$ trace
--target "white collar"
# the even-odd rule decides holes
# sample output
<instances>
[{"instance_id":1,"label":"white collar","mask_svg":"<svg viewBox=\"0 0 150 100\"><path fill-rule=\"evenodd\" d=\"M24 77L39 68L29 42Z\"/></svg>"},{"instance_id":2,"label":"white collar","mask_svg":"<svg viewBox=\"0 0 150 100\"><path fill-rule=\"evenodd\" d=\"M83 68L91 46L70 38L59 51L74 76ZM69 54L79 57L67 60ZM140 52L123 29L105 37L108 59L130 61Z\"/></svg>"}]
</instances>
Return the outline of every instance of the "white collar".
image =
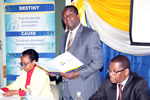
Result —
<instances>
[{"instance_id":1,"label":"white collar","mask_svg":"<svg viewBox=\"0 0 150 100\"><path fill-rule=\"evenodd\" d=\"M80 22L79 25L73 30L71 31L69 28L69 32L72 32L73 34L77 34L76 33L78 29L81 24Z\"/></svg>"},{"instance_id":2,"label":"white collar","mask_svg":"<svg viewBox=\"0 0 150 100\"><path fill-rule=\"evenodd\" d=\"M129 75L123 82L119 83L117 83L117 85L120 84L124 85L122 86L124 87L129 77Z\"/></svg>"}]
</instances>

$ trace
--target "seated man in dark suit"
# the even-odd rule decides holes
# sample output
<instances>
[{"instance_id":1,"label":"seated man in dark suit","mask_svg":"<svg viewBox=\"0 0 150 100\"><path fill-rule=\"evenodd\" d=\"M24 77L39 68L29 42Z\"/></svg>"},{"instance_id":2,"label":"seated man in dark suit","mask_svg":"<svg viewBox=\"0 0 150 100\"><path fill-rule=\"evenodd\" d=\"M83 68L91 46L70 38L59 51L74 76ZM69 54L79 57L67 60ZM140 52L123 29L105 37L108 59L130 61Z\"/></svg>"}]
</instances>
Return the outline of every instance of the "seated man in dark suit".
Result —
<instances>
[{"instance_id":1,"label":"seated man in dark suit","mask_svg":"<svg viewBox=\"0 0 150 100\"><path fill-rule=\"evenodd\" d=\"M109 72L109 76L105 78L98 91L91 96L89 100L150 100L148 84L146 80L140 76L135 73L130 71L130 63L129 59L125 56L121 55L119 55L115 57L111 60L109 67L107 70Z\"/></svg>"}]
</instances>

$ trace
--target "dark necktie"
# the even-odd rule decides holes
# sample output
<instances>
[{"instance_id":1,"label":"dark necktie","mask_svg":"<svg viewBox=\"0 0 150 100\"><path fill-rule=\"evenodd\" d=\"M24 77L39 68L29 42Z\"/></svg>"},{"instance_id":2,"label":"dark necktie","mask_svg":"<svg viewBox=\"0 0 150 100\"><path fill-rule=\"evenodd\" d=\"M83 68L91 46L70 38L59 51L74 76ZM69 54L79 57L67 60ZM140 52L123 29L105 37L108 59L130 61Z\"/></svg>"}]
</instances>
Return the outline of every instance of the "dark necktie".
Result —
<instances>
[{"instance_id":1,"label":"dark necktie","mask_svg":"<svg viewBox=\"0 0 150 100\"><path fill-rule=\"evenodd\" d=\"M122 100L122 89L123 85L122 84L118 84L119 88L119 95L118 100Z\"/></svg>"},{"instance_id":2,"label":"dark necktie","mask_svg":"<svg viewBox=\"0 0 150 100\"><path fill-rule=\"evenodd\" d=\"M66 51L70 51L71 46L73 41L73 35L72 37L73 33L71 31L70 34L69 39Z\"/></svg>"}]
</instances>

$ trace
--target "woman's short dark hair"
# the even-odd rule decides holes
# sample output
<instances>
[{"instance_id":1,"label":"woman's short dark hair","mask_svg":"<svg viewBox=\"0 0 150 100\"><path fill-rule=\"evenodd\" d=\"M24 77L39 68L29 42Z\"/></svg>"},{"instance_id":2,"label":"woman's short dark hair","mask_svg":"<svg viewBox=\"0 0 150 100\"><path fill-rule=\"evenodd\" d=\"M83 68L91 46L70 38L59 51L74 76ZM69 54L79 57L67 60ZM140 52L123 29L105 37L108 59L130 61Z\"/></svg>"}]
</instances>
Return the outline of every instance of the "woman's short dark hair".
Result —
<instances>
[{"instance_id":1,"label":"woman's short dark hair","mask_svg":"<svg viewBox=\"0 0 150 100\"><path fill-rule=\"evenodd\" d=\"M35 60L37 62L39 57L38 53L33 49L28 49L22 52L22 56L25 55L29 55L31 61Z\"/></svg>"}]
</instances>

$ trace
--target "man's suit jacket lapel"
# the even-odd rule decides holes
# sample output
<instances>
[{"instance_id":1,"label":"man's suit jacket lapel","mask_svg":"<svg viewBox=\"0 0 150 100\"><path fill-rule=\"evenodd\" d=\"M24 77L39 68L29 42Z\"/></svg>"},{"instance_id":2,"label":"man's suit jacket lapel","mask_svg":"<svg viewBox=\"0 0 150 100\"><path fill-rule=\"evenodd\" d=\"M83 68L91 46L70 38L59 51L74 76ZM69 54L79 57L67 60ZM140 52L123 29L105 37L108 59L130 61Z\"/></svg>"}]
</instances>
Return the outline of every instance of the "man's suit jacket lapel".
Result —
<instances>
[{"instance_id":1,"label":"man's suit jacket lapel","mask_svg":"<svg viewBox=\"0 0 150 100\"><path fill-rule=\"evenodd\" d=\"M111 88L112 92L111 90L111 96L109 96L113 99L111 100L116 100L117 87L117 84L113 84Z\"/></svg>"},{"instance_id":2,"label":"man's suit jacket lapel","mask_svg":"<svg viewBox=\"0 0 150 100\"><path fill-rule=\"evenodd\" d=\"M77 45L81 36L83 29L83 25L81 24L78 29L75 36L71 47L70 52L71 54L75 49L75 48Z\"/></svg>"},{"instance_id":3,"label":"man's suit jacket lapel","mask_svg":"<svg viewBox=\"0 0 150 100\"><path fill-rule=\"evenodd\" d=\"M133 77L133 76L134 75L130 74L128 79L124 87L123 91L125 91L131 84Z\"/></svg>"},{"instance_id":4,"label":"man's suit jacket lapel","mask_svg":"<svg viewBox=\"0 0 150 100\"><path fill-rule=\"evenodd\" d=\"M129 77L126 83L122 92L122 100L127 100L125 99L126 97L124 96L128 95L125 93L127 93L130 91L129 87L132 83L133 76L131 72L129 76Z\"/></svg>"},{"instance_id":5,"label":"man's suit jacket lapel","mask_svg":"<svg viewBox=\"0 0 150 100\"><path fill-rule=\"evenodd\" d=\"M62 49L61 53L64 53L65 51L66 44L68 33L69 35L69 31L66 32L64 37L65 37L63 41L61 41L62 45L61 43L62 47L62 48L61 51Z\"/></svg>"}]
</instances>

